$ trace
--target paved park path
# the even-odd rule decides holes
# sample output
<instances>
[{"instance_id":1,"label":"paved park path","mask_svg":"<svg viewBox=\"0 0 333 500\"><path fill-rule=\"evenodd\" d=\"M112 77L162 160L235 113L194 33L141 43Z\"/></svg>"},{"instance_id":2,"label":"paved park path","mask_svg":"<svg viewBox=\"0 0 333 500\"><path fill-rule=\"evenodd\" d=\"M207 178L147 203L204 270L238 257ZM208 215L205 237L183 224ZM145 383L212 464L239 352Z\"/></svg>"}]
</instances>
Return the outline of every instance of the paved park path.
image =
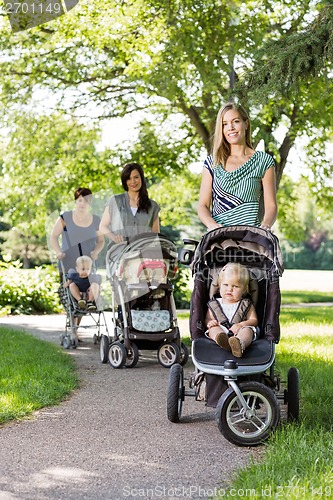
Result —
<instances>
[{"instance_id":1,"label":"paved park path","mask_svg":"<svg viewBox=\"0 0 333 500\"><path fill-rule=\"evenodd\" d=\"M67 351L75 359L80 379L80 388L73 393L69 399L58 406L37 411L30 419L0 427L0 500L31 499L115 500L129 498L163 499L188 498L198 499L213 497L226 486L236 469L246 466L252 458L260 453L260 448L253 449L239 448L226 441L220 433L214 419L214 411L206 408L204 404L187 396L183 406L183 421L179 424L171 424L166 417L166 399L169 371L159 365L155 352L144 351L136 368L116 370L99 361L99 347L92 342L92 332L87 330L82 333L84 340L78 349ZM59 343L59 334L64 330L65 316L61 315L46 316L21 316L0 318L1 327L7 325L25 329L41 339ZM185 368L185 377L193 370L190 361Z\"/></svg>"},{"instance_id":2,"label":"paved park path","mask_svg":"<svg viewBox=\"0 0 333 500\"><path fill-rule=\"evenodd\" d=\"M109 365L100 364L98 347L92 343L92 332L83 331L85 342L76 350L67 351L75 359L80 379L80 388L73 393L69 399L58 406L41 410L29 419L0 427L0 500L32 499L115 500L128 498L197 499L214 497L220 488L221 493L236 470L245 466L261 452L262 448L251 449L235 447L223 438L214 422L214 411L206 408L204 404L187 397L184 402L182 424L172 424L166 418L166 396L169 372L158 364L155 353L144 353L135 369L114 370ZM0 324L23 328L39 338L59 344L59 333L64 331L65 315L48 316L17 316L0 319ZM332 272L316 272L315 275L300 271L286 271L281 280L282 289L308 289L310 282L313 289L332 291ZM179 321L182 334L188 334L187 321ZM185 377L193 370L189 362L185 369ZM234 492L234 498L244 497L244 492Z\"/></svg>"}]
</instances>

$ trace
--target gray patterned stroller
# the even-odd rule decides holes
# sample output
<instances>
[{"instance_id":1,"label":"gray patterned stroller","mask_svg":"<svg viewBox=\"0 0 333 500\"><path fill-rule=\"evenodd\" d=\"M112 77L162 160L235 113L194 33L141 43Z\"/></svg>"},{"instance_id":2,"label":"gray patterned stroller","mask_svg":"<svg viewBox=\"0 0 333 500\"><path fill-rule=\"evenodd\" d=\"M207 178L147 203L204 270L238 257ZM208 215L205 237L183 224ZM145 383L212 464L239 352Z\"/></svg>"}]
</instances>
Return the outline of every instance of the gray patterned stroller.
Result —
<instances>
[{"instance_id":1,"label":"gray patterned stroller","mask_svg":"<svg viewBox=\"0 0 333 500\"><path fill-rule=\"evenodd\" d=\"M283 271L282 261L277 238L271 233L260 228L244 226L233 226L215 229L207 233L199 243L191 240L185 240L184 243L195 245L195 252L188 248L183 250L180 262L191 265L194 276L194 287L191 299L190 320L190 329L192 340L192 358L196 372L190 376L189 389L185 391L183 368L177 364L171 367L167 401L167 414L170 422L180 422L182 406L185 396L193 396L198 400L203 399L208 406L216 407L216 418L219 429L225 438L236 445L245 446L253 446L265 441L276 427L280 419L280 400L287 404L287 411L289 420L297 420L299 412L299 377L297 368L289 368L287 389L280 393L280 377L274 373L275 355L275 345L279 342L280 334L279 318L280 300L279 279ZM227 262L237 262L247 267L250 274L250 295L257 312L261 334L259 338L248 347L241 358L236 358L229 352L221 348L213 341L205 336L205 318L207 310L207 304L217 290L216 280L219 272Z\"/></svg>"},{"instance_id":2,"label":"gray patterned stroller","mask_svg":"<svg viewBox=\"0 0 333 500\"><path fill-rule=\"evenodd\" d=\"M175 276L177 271L178 259L177 249L174 243L161 234L149 233L143 233L126 242L112 245L107 253L106 260L107 277L111 285L112 293L112 311L114 330L112 337L102 335L100 345L100 358L102 363L109 362L113 368L135 367L139 359L139 350L157 350L157 357L160 364L167 368L171 367L174 363L178 363L182 366L186 364L189 354L187 348L181 341L173 292L173 286L171 281Z\"/></svg>"}]
</instances>

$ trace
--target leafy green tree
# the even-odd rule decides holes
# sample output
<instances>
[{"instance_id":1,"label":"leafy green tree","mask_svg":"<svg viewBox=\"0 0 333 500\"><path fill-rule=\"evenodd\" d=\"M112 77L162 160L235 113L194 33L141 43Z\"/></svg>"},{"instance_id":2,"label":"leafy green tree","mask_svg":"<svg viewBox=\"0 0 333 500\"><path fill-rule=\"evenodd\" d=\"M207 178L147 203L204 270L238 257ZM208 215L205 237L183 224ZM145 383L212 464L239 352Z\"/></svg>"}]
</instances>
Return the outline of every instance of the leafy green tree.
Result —
<instances>
[{"instance_id":1,"label":"leafy green tree","mask_svg":"<svg viewBox=\"0 0 333 500\"><path fill-rule=\"evenodd\" d=\"M312 23L307 20L322 14L315 9L321 4L312 1L296 0L287 3L274 0L252 0L245 3L240 1L200 0L186 2L151 0L140 0L120 2L114 0L90 2L81 0L80 4L68 14L49 24L12 37L4 30L0 39L0 46L7 62L2 66L3 98L7 105L13 106L36 99L36 88L46 89L56 95L60 106L72 108L77 113L87 114L92 102L96 106L95 115L104 118L124 115L138 109L147 109L162 116L181 113L185 119L184 126L190 136L196 135L208 150L218 107L234 94L233 88L236 81L253 91L249 93L239 91L245 104L251 109L254 120L254 138L256 143L263 138L267 150L273 153L278 163L278 183L281 178L290 151L297 136L305 131L307 123L312 123L312 117L305 112L309 101L318 100L315 86L311 91L304 82L296 79L292 94L276 98L276 92L269 93L259 108L254 106L256 91L265 86L266 76L259 75L252 86L246 70L255 71L263 65L269 72L270 62L280 58L280 54L265 51L272 44L289 40L292 35L301 39L303 31ZM286 132L280 142L275 137L275 133L282 123L286 125Z\"/></svg>"},{"instance_id":2,"label":"leafy green tree","mask_svg":"<svg viewBox=\"0 0 333 500\"><path fill-rule=\"evenodd\" d=\"M50 116L22 113L16 117L7 143L3 151L2 180L2 189L0 193L0 201L3 213L3 220L16 227L21 233L28 236L32 233L39 234L43 231L47 215L56 210L67 200L73 200L73 190L80 185L87 186L94 190L101 189L107 182L110 188L116 177L113 172L111 160L97 150L96 145L98 137L97 131L73 119L69 119L58 113L54 113Z\"/></svg>"},{"instance_id":3,"label":"leafy green tree","mask_svg":"<svg viewBox=\"0 0 333 500\"><path fill-rule=\"evenodd\" d=\"M286 267L292 267L308 269L333 269L333 225L331 215L331 211L324 208L317 203L316 196L314 192L310 189L307 179L303 177L296 182L285 176L282 181L278 194L279 213L278 226L278 233L283 233L280 237Z\"/></svg>"}]
</instances>

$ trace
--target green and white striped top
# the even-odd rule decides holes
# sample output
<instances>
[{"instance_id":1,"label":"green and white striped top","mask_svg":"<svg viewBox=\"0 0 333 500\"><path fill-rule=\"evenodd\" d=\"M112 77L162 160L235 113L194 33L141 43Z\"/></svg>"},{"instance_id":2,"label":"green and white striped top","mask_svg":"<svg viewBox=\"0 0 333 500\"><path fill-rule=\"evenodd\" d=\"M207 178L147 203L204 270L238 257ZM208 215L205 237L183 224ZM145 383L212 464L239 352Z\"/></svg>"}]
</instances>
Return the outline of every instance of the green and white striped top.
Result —
<instances>
[{"instance_id":1,"label":"green and white striped top","mask_svg":"<svg viewBox=\"0 0 333 500\"><path fill-rule=\"evenodd\" d=\"M259 213L259 203L262 192L262 179L266 171L270 168L276 166L273 158L267 153L260 151L256 151L251 158L235 170L230 172L226 171L222 165L218 165L214 166L212 156L208 156L204 163L204 167L207 168L212 176L212 216L215 221L226 226L239 225L260 226Z\"/></svg>"}]
</instances>

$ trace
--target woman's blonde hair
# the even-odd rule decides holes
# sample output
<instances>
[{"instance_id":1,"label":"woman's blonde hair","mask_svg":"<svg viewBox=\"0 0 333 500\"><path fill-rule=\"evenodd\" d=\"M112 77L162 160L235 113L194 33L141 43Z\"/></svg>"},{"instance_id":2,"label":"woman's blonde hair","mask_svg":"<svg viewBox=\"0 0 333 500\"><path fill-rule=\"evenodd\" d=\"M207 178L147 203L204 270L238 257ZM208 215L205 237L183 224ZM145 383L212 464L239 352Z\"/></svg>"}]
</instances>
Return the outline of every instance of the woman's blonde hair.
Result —
<instances>
[{"instance_id":1,"label":"woman's blonde hair","mask_svg":"<svg viewBox=\"0 0 333 500\"><path fill-rule=\"evenodd\" d=\"M250 278L248 269L244 266L238 263L227 263L220 272L218 276L217 283L219 287L221 286L223 279L224 274L228 269L236 274L241 285L244 289L244 293L247 293L249 290L249 280Z\"/></svg>"},{"instance_id":2,"label":"woman's blonde hair","mask_svg":"<svg viewBox=\"0 0 333 500\"><path fill-rule=\"evenodd\" d=\"M232 102L228 102L219 109L216 120L214 138L213 137L212 153L214 165L221 165L225 166L227 160L230 155L230 145L225 138L223 132L223 122L224 116L226 112L232 109L238 111L242 120L247 123L246 135L245 137L247 146L252 149L251 130L251 126L249 117L247 113L244 108L240 105L236 104Z\"/></svg>"}]
</instances>

